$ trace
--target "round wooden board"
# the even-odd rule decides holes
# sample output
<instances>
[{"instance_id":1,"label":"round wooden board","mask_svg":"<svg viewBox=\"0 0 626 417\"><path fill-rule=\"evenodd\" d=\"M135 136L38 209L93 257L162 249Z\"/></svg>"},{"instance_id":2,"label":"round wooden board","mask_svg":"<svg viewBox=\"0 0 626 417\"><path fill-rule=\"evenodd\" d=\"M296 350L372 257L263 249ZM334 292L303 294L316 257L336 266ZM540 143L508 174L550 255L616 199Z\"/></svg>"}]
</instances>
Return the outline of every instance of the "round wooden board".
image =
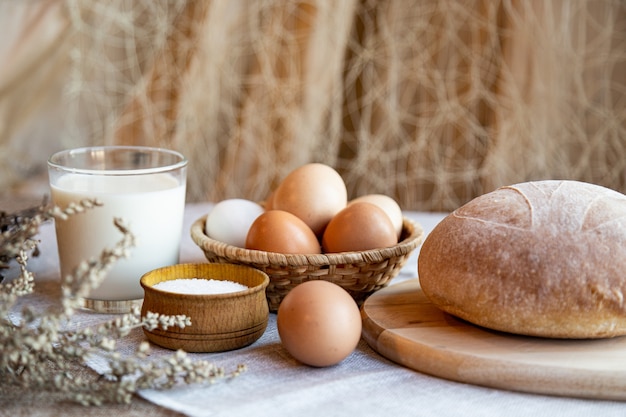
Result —
<instances>
[{"instance_id":1,"label":"round wooden board","mask_svg":"<svg viewBox=\"0 0 626 417\"><path fill-rule=\"evenodd\" d=\"M473 325L445 313L429 302L420 289L418 280L414 279L387 287L373 294L366 300L361 309L363 320L363 337L374 350L389 359L414 370L455 381L503 389L542 394L599 399L626 400L626 337L595 340L568 340L548 339L520 336L490 330Z\"/></svg>"}]
</instances>

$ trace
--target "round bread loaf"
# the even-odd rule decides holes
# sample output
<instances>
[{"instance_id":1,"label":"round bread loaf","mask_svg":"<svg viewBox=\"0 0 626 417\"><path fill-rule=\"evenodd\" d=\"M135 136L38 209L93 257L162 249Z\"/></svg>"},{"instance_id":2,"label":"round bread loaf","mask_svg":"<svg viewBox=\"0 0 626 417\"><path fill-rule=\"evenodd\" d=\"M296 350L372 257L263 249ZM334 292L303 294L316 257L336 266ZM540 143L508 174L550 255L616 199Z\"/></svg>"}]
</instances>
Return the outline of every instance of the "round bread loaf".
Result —
<instances>
[{"instance_id":1,"label":"round bread loaf","mask_svg":"<svg viewBox=\"0 0 626 417\"><path fill-rule=\"evenodd\" d=\"M603 187L575 181L537 181L503 187L474 199L447 216L425 239L418 258L418 271L421 288L430 301L446 312L477 325L496 330L518 334L554 338L600 338L626 335L626 195Z\"/></svg>"}]
</instances>

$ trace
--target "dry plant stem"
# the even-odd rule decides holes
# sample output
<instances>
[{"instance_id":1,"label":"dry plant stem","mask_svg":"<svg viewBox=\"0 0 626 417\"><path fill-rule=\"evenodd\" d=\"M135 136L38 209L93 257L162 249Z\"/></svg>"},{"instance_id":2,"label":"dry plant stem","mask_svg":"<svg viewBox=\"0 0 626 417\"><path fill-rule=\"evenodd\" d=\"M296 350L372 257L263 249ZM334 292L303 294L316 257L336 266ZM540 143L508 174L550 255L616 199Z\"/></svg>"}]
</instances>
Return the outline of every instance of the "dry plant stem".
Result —
<instances>
[{"instance_id":1,"label":"dry plant stem","mask_svg":"<svg viewBox=\"0 0 626 417\"><path fill-rule=\"evenodd\" d=\"M31 389L60 391L69 399L85 405L98 405L109 402L129 403L136 391L147 388L167 388L182 383L212 383L219 379L237 376L246 369L242 365L227 375L223 369L205 361L192 361L184 351L178 351L166 359L147 361L146 355L149 350L148 342L142 342L134 354L124 357L116 351L116 340L143 326L149 328L177 326L182 328L191 324L190 318L185 316L166 316L149 312L141 318L138 309L129 314L121 315L94 328L89 327L76 330L69 330L73 314L80 305L80 300L102 281L107 270L118 260L129 255L131 247L135 244L134 237L121 219L114 219L114 225L121 231L122 239L111 249L104 249L98 258L85 261L78 266L73 274L62 278L62 308L53 308L43 313L24 307L17 323L8 318L20 297L32 293L34 286L34 276L27 268L28 254L36 251L37 243L34 239L42 223L53 218L60 222L101 204L94 200L84 200L62 210L57 207L47 208L43 205L25 215L21 213L13 216L11 220L3 214L0 247L0 259L4 268L13 258L20 267L20 275L9 283L0 283L0 345L4 347L0 353L0 380L5 384L17 384ZM77 366L84 366L91 357L100 357L108 363L109 370L99 378L87 380L76 373Z\"/></svg>"}]
</instances>

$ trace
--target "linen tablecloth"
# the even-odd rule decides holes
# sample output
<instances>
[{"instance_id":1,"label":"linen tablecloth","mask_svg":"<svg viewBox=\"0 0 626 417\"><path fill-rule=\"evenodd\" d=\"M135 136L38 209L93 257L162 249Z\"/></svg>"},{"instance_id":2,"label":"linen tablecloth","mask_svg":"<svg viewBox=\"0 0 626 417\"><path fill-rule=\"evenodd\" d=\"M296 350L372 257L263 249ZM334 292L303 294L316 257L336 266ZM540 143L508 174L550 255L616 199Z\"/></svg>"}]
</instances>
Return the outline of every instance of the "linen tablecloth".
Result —
<instances>
[{"instance_id":1,"label":"linen tablecloth","mask_svg":"<svg viewBox=\"0 0 626 417\"><path fill-rule=\"evenodd\" d=\"M208 360L230 371L242 362L249 369L237 378L210 385L181 386L170 390L143 390L139 395L149 402L189 416L273 416L342 416L351 415L374 416L406 415L417 416L516 416L551 417L556 415L579 416L626 416L626 403L546 396L500 390L460 383L420 373L393 363L375 352L362 340L352 354L338 365L325 368L312 368L298 362L281 346L276 327L276 315L271 313L268 328L262 337L250 346L238 350L220 353L190 354L191 358ZM36 289L29 302L43 306L56 301L50 294L55 292L59 281L58 262L53 224L45 224L41 230L41 256L30 261L30 267L36 274ZM203 253L192 241L189 232L192 222L209 211L212 206L207 204L187 204L180 262L206 262ZM419 222L426 234L443 218L445 214L405 212L406 216ZM417 278L417 249L400 273L390 285ZM132 352L145 337L141 330L137 330L128 337L117 342L120 353ZM74 317L82 324L96 324L112 316L81 312ZM172 355L171 351L152 345L151 356ZM100 373L107 367L96 358L88 365ZM626 364L615 364L621 368Z\"/></svg>"}]
</instances>

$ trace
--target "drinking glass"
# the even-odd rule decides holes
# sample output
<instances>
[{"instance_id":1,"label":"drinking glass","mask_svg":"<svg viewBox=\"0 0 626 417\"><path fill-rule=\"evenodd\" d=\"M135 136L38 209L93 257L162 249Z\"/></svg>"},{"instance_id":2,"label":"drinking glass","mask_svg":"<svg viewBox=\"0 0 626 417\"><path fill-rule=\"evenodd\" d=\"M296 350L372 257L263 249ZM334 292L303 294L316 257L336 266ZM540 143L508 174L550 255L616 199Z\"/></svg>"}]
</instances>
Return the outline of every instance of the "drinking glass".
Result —
<instances>
[{"instance_id":1,"label":"drinking glass","mask_svg":"<svg viewBox=\"0 0 626 417\"><path fill-rule=\"evenodd\" d=\"M143 274L157 268L178 263L185 205L187 159L180 153L167 149L131 146L101 146L66 150L53 154L48 161L48 170L52 201L57 206L64 209L72 202L78 203L84 199L97 199L102 205L70 216L65 220L55 219L55 225L61 273L63 277L72 273L81 262L99 256L104 248L111 248L123 237L114 224L114 218L121 218L135 237L137 245L130 249L130 257L118 260L107 273L103 281L82 301L84 308L103 313L124 313L141 304L144 293L139 281Z\"/></svg>"}]
</instances>

